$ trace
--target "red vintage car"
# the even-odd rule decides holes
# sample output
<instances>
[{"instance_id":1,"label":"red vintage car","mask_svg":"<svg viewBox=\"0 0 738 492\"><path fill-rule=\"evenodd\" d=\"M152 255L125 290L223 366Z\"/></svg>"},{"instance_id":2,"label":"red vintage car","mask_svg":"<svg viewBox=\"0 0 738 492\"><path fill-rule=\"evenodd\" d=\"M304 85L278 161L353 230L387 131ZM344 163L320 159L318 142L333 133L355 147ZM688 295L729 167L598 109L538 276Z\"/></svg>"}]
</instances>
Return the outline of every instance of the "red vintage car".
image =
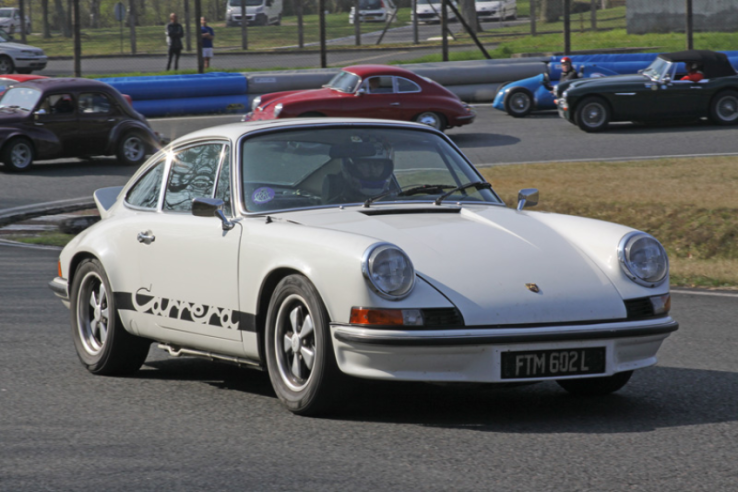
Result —
<instances>
[{"instance_id":1,"label":"red vintage car","mask_svg":"<svg viewBox=\"0 0 738 492\"><path fill-rule=\"evenodd\" d=\"M470 106L462 102L456 95L432 80L417 75L410 71L398 67L382 65L358 65L344 68L326 85L319 89L271 93L256 98L252 104L252 111L243 117L243 121L254 121L280 118L325 116L336 117L366 117L421 122L440 130L469 124L474 121L476 114Z\"/></svg>"}]
</instances>

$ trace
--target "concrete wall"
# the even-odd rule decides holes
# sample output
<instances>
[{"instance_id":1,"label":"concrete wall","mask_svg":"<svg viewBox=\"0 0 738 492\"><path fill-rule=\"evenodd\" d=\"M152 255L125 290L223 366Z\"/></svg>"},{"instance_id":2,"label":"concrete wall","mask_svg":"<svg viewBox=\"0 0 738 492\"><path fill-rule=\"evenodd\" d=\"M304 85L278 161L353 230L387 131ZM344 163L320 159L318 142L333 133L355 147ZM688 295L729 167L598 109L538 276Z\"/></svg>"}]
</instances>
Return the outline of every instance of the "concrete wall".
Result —
<instances>
[{"instance_id":1,"label":"concrete wall","mask_svg":"<svg viewBox=\"0 0 738 492\"><path fill-rule=\"evenodd\" d=\"M627 0L627 30L629 34L636 34L674 32L684 32L686 23L686 0ZM706 31L735 32L738 25L738 0L693 0L693 31Z\"/></svg>"}]
</instances>

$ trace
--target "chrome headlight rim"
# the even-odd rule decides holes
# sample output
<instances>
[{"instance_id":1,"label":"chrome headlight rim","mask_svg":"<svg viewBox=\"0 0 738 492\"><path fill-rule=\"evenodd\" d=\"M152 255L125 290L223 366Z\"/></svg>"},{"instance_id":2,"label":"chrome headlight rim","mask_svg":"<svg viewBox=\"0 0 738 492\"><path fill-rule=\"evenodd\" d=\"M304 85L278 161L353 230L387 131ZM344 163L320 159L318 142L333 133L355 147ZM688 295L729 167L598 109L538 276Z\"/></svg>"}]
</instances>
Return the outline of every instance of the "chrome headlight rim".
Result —
<instances>
[{"instance_id":1,"label":"chrome headlight rim","mask_svg":"<svg viewBox=\"0 0 738 492\"><path fill-rule=\"evenodd\" d=\"M256 110L261 103L261 96L256 96L258 97L254 98L251 104L251 110L254 111Z\"/></svg>"},{"instance_id":2,"label":"chrome headlight rim","mask_svg":"<svg viewBox=\"0 0 738 492\"><path fill-rule=\"evenodd\" d=\"M649 234L641 231L632 231L621 238L618 247L618 258L621 268L628 278L640 285L647 287L657 287L664 283L668 276L670 267L669 264L668 256L662 244L655 238ZM641 277L637 274L631 266L631 247L637 240L643 238L652 239L658 246L665 261L665 267L663 273L656 279L647 280Z\"/></svg>"},{"instance_id":3,"label":"chrome headlight rim","mask_svg":"<svg viewBox=\"0 0 738 492\"><path fill-rule=\"evenodd\" d=\"M362 272L373 292L386 299L394 301L401 300L407 297L414 289L416 276L414 266L408 255L400 248L393 244L385 242L376 243L366 249L362 259ZM402 255L409 266L411 273L408 284L392 292L387 292L378 285L372 275L374 261L379 254L388 249L393 249Z\"/></svg>"}]
</instances>

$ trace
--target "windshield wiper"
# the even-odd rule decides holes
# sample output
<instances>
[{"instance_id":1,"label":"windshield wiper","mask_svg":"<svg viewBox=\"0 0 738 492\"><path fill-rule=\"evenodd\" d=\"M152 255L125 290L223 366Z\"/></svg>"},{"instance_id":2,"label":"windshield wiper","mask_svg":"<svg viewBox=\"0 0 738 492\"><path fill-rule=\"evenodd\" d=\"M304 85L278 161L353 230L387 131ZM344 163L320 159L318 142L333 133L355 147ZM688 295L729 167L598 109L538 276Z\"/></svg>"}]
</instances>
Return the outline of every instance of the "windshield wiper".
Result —
<instances>
[{"instance_id":1,"label":"windshield wiper","mask_svg":"<svg viewBox=\"0 0 738 492\"><path fill-rule=\"evenodd\" d=\"M430 194L439 192L454 187L450 185L434 184L423 184L425 185L414 186L398 192L396 190L388 191L370 198L364 202L364 207L368 209L371 204L380 199L395 194L398 196L409 196L424 193Z\"/></svg>"},{"instance_id":2,"label":"windshield wiper","mask_svg":"<svg viewBox=\"0 0 738 492\"><path fill-rule=\"evenodd\" d=\"M457 192L473 187L478 190L483 189L491 189L491 184L487 182L471 182L455 188L437 198L434 203L436 205L441 205L442 201L446 198Z\"/></svg>"}]
</instances>

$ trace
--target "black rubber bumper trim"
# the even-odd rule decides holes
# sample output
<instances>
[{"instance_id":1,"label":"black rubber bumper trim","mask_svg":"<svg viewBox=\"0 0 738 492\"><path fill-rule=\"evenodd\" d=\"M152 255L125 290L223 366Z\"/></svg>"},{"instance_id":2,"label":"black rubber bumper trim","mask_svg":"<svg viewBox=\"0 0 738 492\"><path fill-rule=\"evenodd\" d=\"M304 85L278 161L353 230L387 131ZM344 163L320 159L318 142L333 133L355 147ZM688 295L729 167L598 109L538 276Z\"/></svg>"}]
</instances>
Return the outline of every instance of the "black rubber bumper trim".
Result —
<instances>
[{"instance_id":1,"label":"black rubber bumper trim","mask_svg":"<svg viewBox=\"0 0 738 492\"><path fill-rule=\"evenodd\" d=\"M622 329L607 329L562 333L541 333L506 335L492 335L452 336L444 337L432 336L390 337L379 335L360 335L337 332L334 337L339 341L347 343L354 343L391 346L444 346L509 344L572 341L579 341L643 337L667 334L678 330L679 324L675 320L664 324Z\"/></svg>"}]
</instances>

